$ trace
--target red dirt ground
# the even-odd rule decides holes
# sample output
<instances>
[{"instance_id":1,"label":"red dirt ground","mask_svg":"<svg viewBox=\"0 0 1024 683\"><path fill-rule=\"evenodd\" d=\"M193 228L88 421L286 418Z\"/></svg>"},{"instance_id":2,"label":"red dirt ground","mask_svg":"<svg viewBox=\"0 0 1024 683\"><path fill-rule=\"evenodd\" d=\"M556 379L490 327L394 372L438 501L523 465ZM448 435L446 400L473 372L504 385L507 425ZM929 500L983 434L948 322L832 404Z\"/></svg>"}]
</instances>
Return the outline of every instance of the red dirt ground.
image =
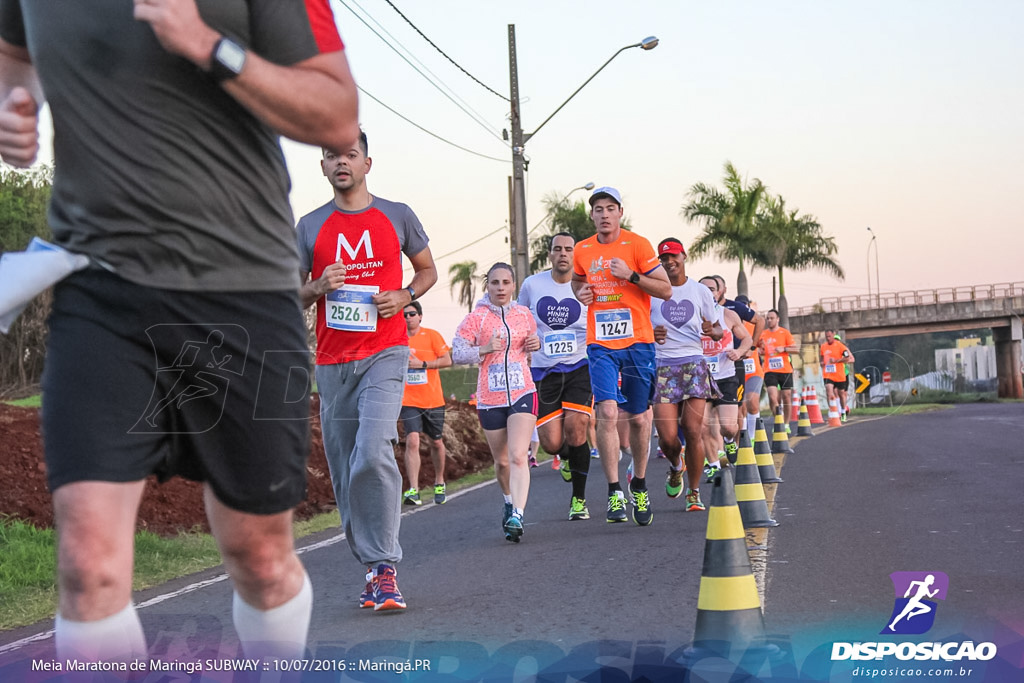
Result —
<instances>
[{"instance_id":1,"label":"red dirt ground","mask_svg":"<svg viewBox=\"0 0 1024 683\"><path fill-rule=\"evenodd\" d=\"M0 403L0 516L7 515L44 528L53 526L53 513L50 495L46 485L38 409L15 407ZM152 476L147 484L140 509L137 527L162 535L171 535L197 526L208 532L202 501L201 485L178 477L159 485ZM452 481L490 466L492 460L482 436L474 409L467 404L448 401L444 433L447 454L446 479ZM319 397L314 395L311 409L312 435L311 454L307 465L308 479L307 498L296 508L296 519L304 519L335 509L334 494L323 450L318 412ZM433 467L424 445L420 477L420 486L433 484ZM404 487L408 487L403 464L404 434L399 423L400 442L396 449L398 463L403 475Z\"/></svg>"}]
</instances>

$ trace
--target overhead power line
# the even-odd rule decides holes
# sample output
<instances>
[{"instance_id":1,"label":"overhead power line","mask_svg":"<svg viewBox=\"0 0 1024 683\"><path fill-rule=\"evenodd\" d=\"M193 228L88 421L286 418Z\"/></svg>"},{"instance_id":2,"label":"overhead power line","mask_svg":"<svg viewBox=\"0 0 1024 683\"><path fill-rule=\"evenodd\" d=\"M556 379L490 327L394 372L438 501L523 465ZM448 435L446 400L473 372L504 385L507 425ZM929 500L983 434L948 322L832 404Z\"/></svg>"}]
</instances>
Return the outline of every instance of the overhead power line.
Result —
<instances>
[{"instance_id":1,"label":"overhead power line","mask_svg":"<svg viewBox=\"0 0 1024 683\"><path fill-rule=\"evenodd\" d=\"M369 97L381 106L418 129L439 140L445 143L461 150L479 157L504 163L508 163L508 159L504 159L483 154L462 146L443 137L429 130L400 113L380 100L361 86L357 86L361 92Z\"/></svg>"},{"instance_id":2,"label":"overhead power line","mask_svg":"<svg viewBox=\"0 0 1024 683\"><path fill-rule=\"evenodd\" d=\"M504 225L490 232L471 242L439 256L434 257L435 263L441 260L478 243L491 236L503 231L508 231L508 225ZM405 269L405 273L414 269L410 267Z\"/></svg>"},{"instance_id":3,"label":"overhead power line","mask_svg":"<svg viewBox=\"0 0 1024 683\"><path fill-rule=\"evenodd\" d=\"M384 1L403 19L428 43L451 63L468 77L488 91L509 103L510 99L504 95L491 88L471 74L464 68L448 55L429 38L407 17L389 0Z\"/></svg>"},{"instance_id":4,"label":"overhead power line","mask_svg":"<svg viewBox=\"0 0 1024 683\"><path fill-rule=\"evenodd\" d=\"M394 35L356 0L348 0L373 22L375 26L402 49L412 59L440 84L446 88L448 92L460 102L480 120L487 120L485 116L475 109L439 76L435 73Z\"/></svg>"},{"instance_id":5,"label":"overhead power line","mask_svg":"<svg viewBox=\"0 0 1024 683\"><path fill-rule=\"evenodd\" d=\"M340 4L344 7L375 35L430 84L481 127L505 145L507 144L498 133L491 129L489 125L482 121L430 78L418 67L414 64L361 16L343 0L339 0Z\"/></svg>"}]
</instances>

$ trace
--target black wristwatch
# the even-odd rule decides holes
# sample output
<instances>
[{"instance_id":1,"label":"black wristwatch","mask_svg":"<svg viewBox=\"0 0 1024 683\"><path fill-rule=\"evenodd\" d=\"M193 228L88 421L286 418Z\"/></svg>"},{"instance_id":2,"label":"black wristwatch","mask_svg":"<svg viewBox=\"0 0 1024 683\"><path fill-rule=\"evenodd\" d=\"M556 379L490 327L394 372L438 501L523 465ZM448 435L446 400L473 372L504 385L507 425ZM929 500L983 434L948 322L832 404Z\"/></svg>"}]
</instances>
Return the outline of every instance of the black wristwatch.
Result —
<instances>
[{"instance_id":1,"label":"black wristwatch","mask_svg":"<svg viewBox=\"0 0 1024 683\"><path fill-rule=\"evenodd\" d=\"M415 291L411 285L405 288L405 290L409 293L411 298L410 301L415 301L417 296Z\"/></svg>"},{"instance_id":2,"label":"black wristwatch","mask_svg":"<svg viewBox=\"0 0 1024 683\"><path fill-rule=\"evenodd\" d=\"M218 83L237 77L244 67L247 57L246 49L228 37L221 37L215 45L211 54L209 73Z\"/></svg>"},{"instance_id":3,"label":"black wristwatch","mask_svg":"<svg viewBox=\"0 0 1024 683\"><path fill-rule=\"evenodd\" d=\"M635 271L633 271L629 278L629 282L635 285L639 284L640 278L640 274Z\"/></svg>"},{"instance_id":4,"label":"black wristwatch","mask_svg":"<svg viewBox=\"0 0 1024 683\"><path fill-rule=\"evenodd\" d=\"M427 361L423 361L422 368L424 370L428 369L427 368Z\"/></svg>"}]
</instances>

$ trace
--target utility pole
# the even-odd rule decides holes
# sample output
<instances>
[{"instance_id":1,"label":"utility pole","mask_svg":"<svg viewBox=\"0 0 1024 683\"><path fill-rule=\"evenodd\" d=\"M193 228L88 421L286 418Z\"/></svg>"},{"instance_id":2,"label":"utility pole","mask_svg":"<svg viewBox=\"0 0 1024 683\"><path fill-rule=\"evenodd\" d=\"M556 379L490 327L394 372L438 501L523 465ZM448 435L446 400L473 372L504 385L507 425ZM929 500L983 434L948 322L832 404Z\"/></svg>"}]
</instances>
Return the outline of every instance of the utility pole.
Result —
<instances>
[{"instance_id":1,"label":"utility pole","mask_svg":"<svg viewBox=\"0 0 1024 683\"><path fill-rule=\"evenodd\" d=\"M521 116L517 66L517 56L514 24L508 24L509 65L510 69L510 87L512 150L513 167L511 216L513 220L511 228L513 264L519 284L529 275L528 235L526 222L524 138L521 122Z\"/></svg>"}]
</instances>

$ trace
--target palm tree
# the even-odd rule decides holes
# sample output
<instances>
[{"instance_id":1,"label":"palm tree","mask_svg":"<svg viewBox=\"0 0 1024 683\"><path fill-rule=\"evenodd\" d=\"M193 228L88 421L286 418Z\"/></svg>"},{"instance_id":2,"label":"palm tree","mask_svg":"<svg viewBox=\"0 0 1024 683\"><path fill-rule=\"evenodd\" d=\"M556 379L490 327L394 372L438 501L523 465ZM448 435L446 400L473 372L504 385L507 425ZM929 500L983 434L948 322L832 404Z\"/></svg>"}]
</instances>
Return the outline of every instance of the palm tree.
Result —
<instances>
[{"instance_id":1,"label":"palm tree","mask_svg":"<svg viewBox=\"0 0 1024 683\"><path fill-rule=\"evenodd\" d=\"M814 269L826 271L841 280L845 278L844 270L833 257L838 251L834 238L825 234L820 224L813 215L800 215L798 209L787 210L784 198L770 195L765 197L762 208L755 221L757 245L750 254L753 264L777 270L779 288L778 308L781 326L788 327L788 303L786 298L783 274L784 268L795 270L807 270Z\"/></svg>"},{"instance_id":2,"label":"palm tree","mask_svg":"<svg viewBox=\"0 0 1024 683\"><path fill-rule=\"evenodd\" d=\"M457 302L466 305L468 310L472 311L475 297L475 285L477 281L477 262L470 260L455 263L450 266L448 272L449 276L450 294L454 296L456 288L458 288Z\"/></svg>"},{"instance_id":3,"label":"palm tree","mask_svg":"<svg viewBox=\"0 0 1024 683\"><path fill-rule=\"evenodd\" d=\"M682 208L680 213L687 221L701 223L703 231L689 247L688 253L696 257L712 254L723 260L738 260L739 272L737 278L737 293L747 295L748 289L744 263L756 246L754 223L761 200L766 188L758 178L746 185L733 164L727 161L724 166L723 181L725 192L704 183L693 184L688 193L688 201Z\"/></svg>"}]
</instances>

